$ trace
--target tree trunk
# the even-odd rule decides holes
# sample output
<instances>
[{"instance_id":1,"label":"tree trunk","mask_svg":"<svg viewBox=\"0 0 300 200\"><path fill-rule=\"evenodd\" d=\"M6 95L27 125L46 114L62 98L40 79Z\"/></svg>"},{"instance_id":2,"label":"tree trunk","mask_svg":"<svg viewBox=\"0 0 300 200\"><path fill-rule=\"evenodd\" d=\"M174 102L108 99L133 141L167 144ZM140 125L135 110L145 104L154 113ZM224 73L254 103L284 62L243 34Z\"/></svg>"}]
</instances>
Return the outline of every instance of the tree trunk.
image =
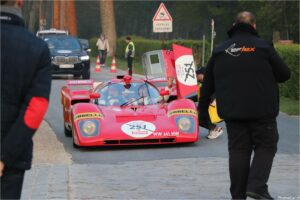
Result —
<instances>
[{"instance_id":1,"label":"tree trunk","mask_svg":"<svg viewBox=\"0 0 300 200\"><path fill-rule=\"evenodd\" d=\"M39 11L40 15L39 16L39 29L42 30L46 29L47 24L46 15L46 1L44 0L40 0Z\"/></svg>"},{"instance_id":2,"label":"tree trunk","mask_svg":"<svg viewBox=\"0 0 300 200\"><path fill-rule=\"evenodd\" d=\"M24 3L23 1L22 12L23 16L27 29L28 27L28 26L30 18L30 11L32 10L32 6L33 2L31 1L25 1Z\"/></svg>"},{"instance_id":3,"label":"tree trunk","mask_svg":"<svg viewBox=\"0 0 300 200\"><path fill-rule=\"evenodd\" d=\"M284 21L284 26L286 29L286 40L289 40L290 39L289 34L289 25L287 15L287 5L285 1L282 3L284 3L283 7Z\"/></svg>"},{"instance_id":4,"label":"tree trunk","mask_svg":"<svg viewBox=\"0 0 300 200\"><path fill-rule=\"evenodd\" d=\"M29 31L33 32L34 34L37 31L39 22L39 8L40 2L38 1L34 1L32 5L32 9L29 15L29 22L28 27Z\"/></svg>"},{"instance_id":5,"label":"tree trunk","mask_svg":"<svg viewBox=\"0 0 300 200\"><path fill-rule=\"evenodd\" d=\"M115 22L114 5L114 1L112 0L104 0L106 1L100 0L100 9L101 23L101 27L102 31L105 35L107 38L109 42L110 50L109 54L110 56L115 55L116 49L116 29Z\"/></svg>"},{"instance_id":6,"label":"tree trunk","mask_svg":"<svg viewBox=\"0 0 300 200\"><path fill-rule=\"evenodd\" d=\"M61 0L60 3L60 29L67 30L68 30L67 21L67 16L68 18L67 13L68 13L67 6L67 1L65 0Z\"/></svg>"},{"instance_id":7,"label":"tree trunk","mask_svg":"<svg viewBox=\"0 0 300 200\"><path fill-rule=\"evenodd\" d=\"M54 0L53 3L53 14L52 27L58 29L60 29L60 0Z\"/></svg>"},{"instance_id":8,"label":"tree trunk","mask_svg":"<svg viewBox=\"0 0 300 200\"><path fill-rule=\"evenodd\" d=\"M75 1L73 0L68 0L67 5L67 11L69 14L68 18L67 16L68 22L68 28L70 35L75 36L77 36L77 22L75 8Z\"/></svg>"}]
</instances>

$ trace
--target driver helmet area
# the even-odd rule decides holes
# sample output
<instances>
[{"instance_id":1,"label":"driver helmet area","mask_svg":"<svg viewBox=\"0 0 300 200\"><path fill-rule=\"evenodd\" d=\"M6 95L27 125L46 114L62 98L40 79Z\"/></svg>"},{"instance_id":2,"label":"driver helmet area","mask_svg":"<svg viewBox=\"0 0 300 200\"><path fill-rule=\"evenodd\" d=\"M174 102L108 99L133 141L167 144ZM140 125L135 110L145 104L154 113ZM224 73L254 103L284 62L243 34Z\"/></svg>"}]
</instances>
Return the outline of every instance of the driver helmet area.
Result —
<instances>
[{"instance_id":1,"label":"driver helmet area","mask_svg":"<svg viewBox=\"0 0 300 200\"><path fill-rule=\"evenodd\" d=\"M158 99L160 99L160 96L158 90L153 86L147 83L143 82L131 82L130 84L126 84L122 82L118 82L120 83L109 83L104 86L101 88L99 88L97 92L101 94L100 98L98 100L98 104L104 106L120 106L124 104L137 106L138 105L145 105L154 104L158 103Z\"/></svg>"}]
</instances>

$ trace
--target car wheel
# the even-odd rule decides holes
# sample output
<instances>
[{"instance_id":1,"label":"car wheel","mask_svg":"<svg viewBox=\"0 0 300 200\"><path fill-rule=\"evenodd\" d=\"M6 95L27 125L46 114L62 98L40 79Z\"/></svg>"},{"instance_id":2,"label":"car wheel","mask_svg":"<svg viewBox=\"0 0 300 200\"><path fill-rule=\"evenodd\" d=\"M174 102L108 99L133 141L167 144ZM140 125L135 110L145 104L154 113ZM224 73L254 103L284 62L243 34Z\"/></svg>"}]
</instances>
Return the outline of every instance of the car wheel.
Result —
<instances>
[{"instance_id":1,"label":"car wheel","mask_svg":"<svg viewBox=\"0 0 300 200\"><path fill-rule=\"evenodd\" d=\"M65 125L64 123L64 133L66 137L72 137L72 131L68 129Z\"/></svg>"},{"instance_id":2,"label":"car wheel","mask_svg":"<svg viewBox=\"0 0 300 200\"><path fill-rule=\"evenodd\" d=\"M85 70L82 74L82 78L85 79L90 79L90 69Z\"/></svg>"}]
</instances>

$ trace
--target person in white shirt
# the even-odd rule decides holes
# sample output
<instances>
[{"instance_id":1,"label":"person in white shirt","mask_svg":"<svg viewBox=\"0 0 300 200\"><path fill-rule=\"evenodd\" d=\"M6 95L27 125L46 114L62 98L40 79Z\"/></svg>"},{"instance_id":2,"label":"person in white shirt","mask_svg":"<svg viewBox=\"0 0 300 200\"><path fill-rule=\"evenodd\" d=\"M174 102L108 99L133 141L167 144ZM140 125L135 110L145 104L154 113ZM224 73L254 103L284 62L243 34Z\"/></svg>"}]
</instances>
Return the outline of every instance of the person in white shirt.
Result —
<instances>
[{"instance_id":1,"label":"person in white shirt","mask_svg":"<svg viewBox=\"0 0 300 200\"><path fill-rule=\"evenodd\" d=\"M97 40L96 46L97 46L99 51L100 63L101 67L105 66L105 62L107 54L109 51L109 45L108 40L103 33L99 36L101 37Z\"/></svg>"}]
</instances>

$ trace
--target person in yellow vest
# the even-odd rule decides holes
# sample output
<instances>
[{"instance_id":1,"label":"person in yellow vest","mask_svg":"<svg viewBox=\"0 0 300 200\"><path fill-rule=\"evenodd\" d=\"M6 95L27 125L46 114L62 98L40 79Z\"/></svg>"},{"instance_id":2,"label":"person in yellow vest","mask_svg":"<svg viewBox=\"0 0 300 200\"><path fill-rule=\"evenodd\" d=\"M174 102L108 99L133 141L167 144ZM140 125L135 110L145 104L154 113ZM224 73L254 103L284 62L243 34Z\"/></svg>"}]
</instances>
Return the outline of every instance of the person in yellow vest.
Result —
<instances>
[{"instance_id":1,"label":"person in yellow vest","mask_svg":"<svg viewBox=\"0 0 300 200\"><path fill-rule=\"evenodd\" d=\"M132 66L133 60L135 53L135 46L131 39L131 37L127 36L126 39L127 47L126 45L125 54L125 59L127 59L128 67L128 73L131 77L132 75Z\"/></svg>"},{"instance_id":2,"label":"person in yellow vest","mask_svg":"<svg viewBox=\"0 0 300 200\"><path fill-rule=\"evenodd\" d=\"M219 117L216 111L216 103L214 99L211 104L209 108L210 120L209 122L204 124L200 123L200 127L201 126L209 130L209 134L207 136L208 139L215 139L222 135L223 131L222 127L216 125L215 123L222 121ZM203 81L206 67L201 67L196 71L197 79L200 84L199 91L199 98L200 96L200 91L201 85Z\"/></svg>"}]
</instances>

